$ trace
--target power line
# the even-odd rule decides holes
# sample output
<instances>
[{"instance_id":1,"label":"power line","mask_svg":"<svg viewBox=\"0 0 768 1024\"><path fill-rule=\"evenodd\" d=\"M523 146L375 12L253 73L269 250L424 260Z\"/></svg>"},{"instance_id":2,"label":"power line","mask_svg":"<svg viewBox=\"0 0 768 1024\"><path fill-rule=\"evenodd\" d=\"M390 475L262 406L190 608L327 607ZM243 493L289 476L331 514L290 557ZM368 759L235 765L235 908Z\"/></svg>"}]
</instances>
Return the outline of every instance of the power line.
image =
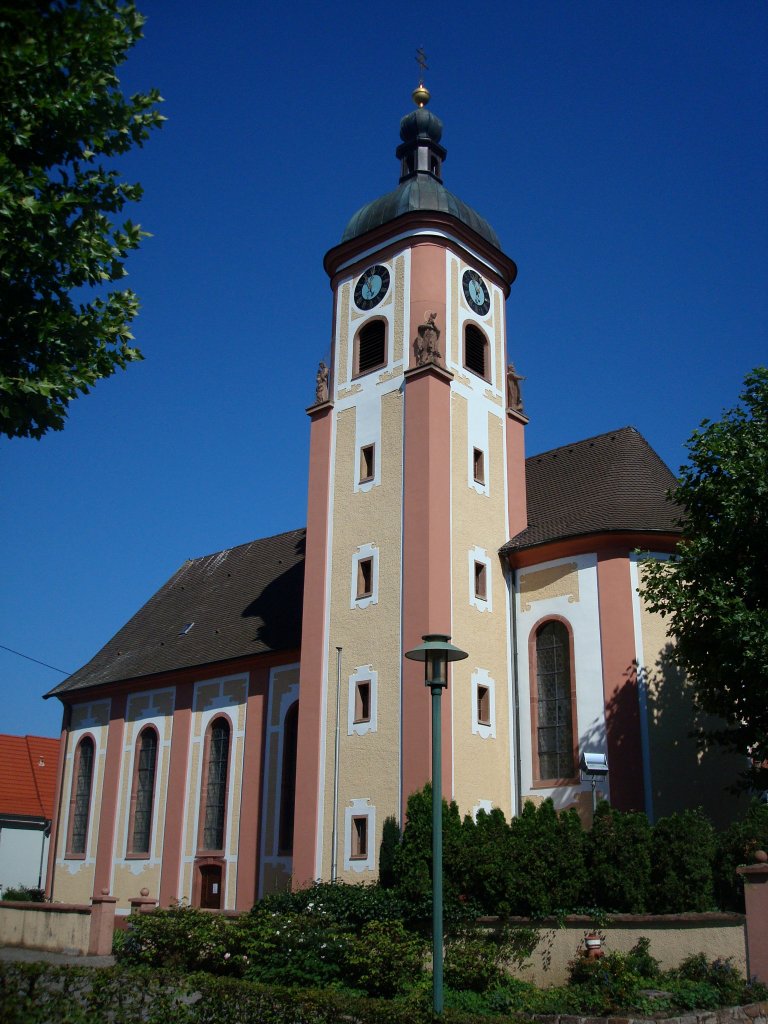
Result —
<instances>
[{"instance_id":1,"label":"power line","mask_svg":"<svg viewBox=\"0 0 768 1024\"><path fill-rule=\"evenodd\" d=\"M72 673L67 670L63 670L13 649L2 644L0 644L0 648L32 662L42 666L66 675L71 675Z\"/></svg>"}]
</instances>

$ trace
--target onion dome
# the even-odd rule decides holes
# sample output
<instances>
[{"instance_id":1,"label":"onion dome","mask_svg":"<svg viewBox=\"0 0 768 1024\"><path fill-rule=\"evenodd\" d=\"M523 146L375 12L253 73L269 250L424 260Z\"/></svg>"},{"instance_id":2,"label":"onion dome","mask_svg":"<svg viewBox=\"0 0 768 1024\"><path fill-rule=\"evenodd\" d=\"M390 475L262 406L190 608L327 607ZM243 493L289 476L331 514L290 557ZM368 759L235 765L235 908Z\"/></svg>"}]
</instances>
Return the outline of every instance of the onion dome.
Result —
<instances>
[{"instance_id":1,"label":"onion dome","mask_svg":"<svg viewBox=\"0 0 768 1024\"><path fill-rule=\"evenodd\" d=\"M404 116L400 123L401 142L395 153L401 164L401 175L396 189L368 203L355 213L348 223L342 237L344 243L410 212L433 211L449 214L466 225L496 248L501 249L498 237L488 221L460 199L446 189L442 182L442 166L447 154L440 142L444 126L440 119L425 107L430 97L428 91L421 83L412 95L418 107Z\"/></svg>"}]
</instances>

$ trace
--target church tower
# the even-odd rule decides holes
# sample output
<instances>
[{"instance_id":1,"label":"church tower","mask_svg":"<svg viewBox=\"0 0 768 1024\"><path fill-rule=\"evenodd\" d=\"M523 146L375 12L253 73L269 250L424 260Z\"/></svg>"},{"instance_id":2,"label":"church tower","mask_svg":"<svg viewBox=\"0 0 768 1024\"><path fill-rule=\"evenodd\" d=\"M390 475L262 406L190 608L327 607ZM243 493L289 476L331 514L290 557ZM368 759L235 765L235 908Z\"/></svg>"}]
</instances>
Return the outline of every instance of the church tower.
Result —
<instances>
[{"instance_id":1,"label":"church tower","mask_svg":"<svg viewBox=\"0 0 768 1024\"><path fill-rule=\"evenodd\" d=\"M523 416L516 373L507 363L505 303L517 271L488 222L443 186L442 122L427 107L429 93L421 84L412 95L417 106L400 121L398 188L361 208L349 221L341 241L324 258L334 298L331 365L318 370L316 403L310 409L311 437L292 884L299 887L316 878L367 881L376 877L383 822L392 815L402 824L407 798L430 777L429 695L420 667L402 657L428 633L447 633L470 657L454 666L443 704L443 793L466 813L495 805L512 814L516 787L516 727L511 672L513 643L509 589L498 551L526 525Z\"/></svg>"}]
</instances>

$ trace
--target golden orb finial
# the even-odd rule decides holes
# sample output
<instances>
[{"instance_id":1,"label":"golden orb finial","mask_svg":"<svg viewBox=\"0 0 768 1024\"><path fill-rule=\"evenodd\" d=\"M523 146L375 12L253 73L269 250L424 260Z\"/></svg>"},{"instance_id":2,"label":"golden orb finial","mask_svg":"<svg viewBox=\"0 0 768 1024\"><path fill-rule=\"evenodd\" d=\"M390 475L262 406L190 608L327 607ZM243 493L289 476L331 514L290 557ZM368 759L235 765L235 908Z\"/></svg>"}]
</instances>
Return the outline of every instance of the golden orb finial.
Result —
<instances>
[{"instance_id":1,"label":"golden orb finial","mask_svg":"<svg viewBox=\"0 0 768 1024\"><path fill-rule=\"evenodd\" d=\"M420 82L417 88L413 91L412 96L414 102L419 108L423 108L429 101L431 95L427 88L424 86L423 82Z\"/></svg>"}]
</instances>

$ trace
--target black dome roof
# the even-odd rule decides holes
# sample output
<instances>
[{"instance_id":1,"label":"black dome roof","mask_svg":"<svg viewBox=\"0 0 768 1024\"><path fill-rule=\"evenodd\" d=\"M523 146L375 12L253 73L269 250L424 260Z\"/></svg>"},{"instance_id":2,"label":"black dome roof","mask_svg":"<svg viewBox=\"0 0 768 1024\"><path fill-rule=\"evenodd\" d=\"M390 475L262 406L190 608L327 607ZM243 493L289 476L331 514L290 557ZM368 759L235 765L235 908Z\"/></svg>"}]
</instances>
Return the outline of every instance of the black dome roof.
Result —
<instances>
[{"instance_id":1,"label":"black dome roof","mask_svg":"<svg viewBox=\"0 0 768 1024\"><path fill-rule=\"evenodd\" d=\"M496 248L501 249L498 236L486 219L448 190L442 185L441 168L447 152L440 144L443 126L439 118L430 111L421 106L403 117L400 124L401 144L395 153L402 162L402 174L399 185L396 189L368 203L356 212L348 222L341 239L343 244L410 212L433 211L449 214L470 228Z\"/></svg>"}]
</instances>

